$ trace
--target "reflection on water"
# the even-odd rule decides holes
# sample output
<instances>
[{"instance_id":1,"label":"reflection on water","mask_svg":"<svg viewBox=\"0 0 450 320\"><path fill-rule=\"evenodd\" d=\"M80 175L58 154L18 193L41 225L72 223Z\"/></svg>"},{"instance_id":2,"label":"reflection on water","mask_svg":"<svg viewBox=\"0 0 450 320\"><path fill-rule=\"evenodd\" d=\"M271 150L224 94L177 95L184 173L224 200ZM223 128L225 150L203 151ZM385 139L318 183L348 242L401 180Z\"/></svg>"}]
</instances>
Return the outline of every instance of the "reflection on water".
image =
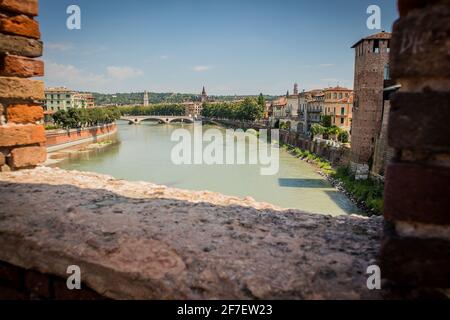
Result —
<instances>
[{"instance_id":1,"label":"reflection on water","mask_svg":"<svg viewBox=\"0 0 450 320\"><path fill-rule=\"evenodd\" d=\"M268 202L281 207L300 209L309 212L334 215L345 214L357 214L361 212L342 194L338 192L313 169L310 165L299 160L280 149L280 169L278 174L274 176L260 176L260 167L256 165L195 165L177 166L171 163L171 149L178 143L170 141L172 131L181 127L193 131L193 125L158 125L150 123L143 123L139 125L129 125L124 122L118 122L120 143L111 146L101 152L90 155L86 158L72 159L59 165L61 168L85 171L91 171L110 175L116 178L134 181L146 181L178 188L194 190L208 190L234 196L244 197L249 196L259 201Z\"/></svg>"}]
</instances>

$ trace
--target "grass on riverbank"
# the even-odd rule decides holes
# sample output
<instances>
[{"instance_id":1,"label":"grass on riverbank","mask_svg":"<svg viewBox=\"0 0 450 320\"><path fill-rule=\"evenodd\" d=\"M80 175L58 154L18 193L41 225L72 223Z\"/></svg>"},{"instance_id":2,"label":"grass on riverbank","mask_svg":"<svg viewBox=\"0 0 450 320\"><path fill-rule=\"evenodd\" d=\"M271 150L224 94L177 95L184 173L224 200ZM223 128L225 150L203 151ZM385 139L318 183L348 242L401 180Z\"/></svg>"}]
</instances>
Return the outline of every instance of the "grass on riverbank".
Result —
<instances>
[{"instance_id":1,"label":"grass on riverbank","mask_svg":"<svg viewBox=\"0 0 450 320\"><path fill-rule=\"evenodd\" d=\"M327 160L306 150L306 151L300 149L283 143L282 146L291 154L317 166L322 172L332 179L340 181L343 187L358 203L363 202L368 209L377 215L382 215L383 209L383 194L384 188L383 183L372 179L364 180L356 180L354 175L353 175L348 167L333 168L332 164Z\"/></svg>"}]
</instances>

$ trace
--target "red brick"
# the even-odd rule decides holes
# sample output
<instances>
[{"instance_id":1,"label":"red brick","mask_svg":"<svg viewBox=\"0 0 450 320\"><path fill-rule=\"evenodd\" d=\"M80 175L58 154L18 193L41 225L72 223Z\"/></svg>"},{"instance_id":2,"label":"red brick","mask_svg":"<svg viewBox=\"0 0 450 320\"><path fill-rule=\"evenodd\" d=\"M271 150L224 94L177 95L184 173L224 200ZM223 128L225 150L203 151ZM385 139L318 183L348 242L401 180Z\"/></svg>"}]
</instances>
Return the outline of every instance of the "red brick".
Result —
<instances>
[{"instance_id":1,"label":"red brick","mask_svg":"<svg viewBox=\"0 0 450 320\"><path fill-rule=\"evenodd\" d=\"M448 39L449 28L448 21L450 14L450 6L448 1L442 1L439 5L427 7L423 9L415 11L405 17L400 19L394 24L393 31L395 35L392 40L391 47L391 51L390 72L393 79L429 77L442 78L447 78L450 73L450 63L448 63L448 53L450 50L450 43Z\"/></svg>"},{"instance_id":2,"label":"red brick","mask_svg":"<svg viewBox=\"0 0 450 320\"><path fill-rule=\"evenodd\" d=\"M405 16L413 10L418 9L424 8L429 5L432 5L439 2L440 1L444 2L448 0L397 0L398 5L398 9L401 17Z\"/></svg>"},{"instance_id":3,"label":"red brick","mask_svg":"<svg viewBox=\"0 0 450 320\"><path fill-rule=\"evenodd\" d=\"M421 93L398 93L393 97L389 125L389 146L401 149L414 149L449 152L450 150L450 127L446 120L450 118L450 92L439 92L429 91Z\"/></svg>"},{"instance_id":4,"label":"red brick","mask_svg":"<svg viewBox=\"0 0 450 320\"><path fill-rule=\"evenodd\" d=\"M385 205L384 210L384 215L387 220L393 221L397 220L433 224L450 225L450 216L449 212L450 204L450 168L444 167L434 167L417 164L401 163L393 163L388 166L385 185L384 201Z\"/></svg>"},{"instance_id":5,"label":"red brick","mask_svg":"<svg viewBox=\"0 0 450 320\"><path fill-rule=\"evenodd\" d=\"M46 141L45 130L42 125L12 125L0 126L0 146L4 147L13 146L27 145L39 143Z\"/></svg>"},{"instance_id":6,"label":"red brick","mask_svg":"<svg viewBox=\"0 0 450 320\"><path fill-rule=\"evenodd\" d=\"M20 13L26 14L32 16L37 16L39 7L38 4L38 0L0 0L0 8L11 12Z\"/></svg>"},{"instance_id":7,"label":"red brick","mask_svg":"<svg viewBox=\"0 0 450 320\"><path fill-rule=\"evenodd\" d=\"M11 155L9 161L9 165L15 169L21 168L25 168L35 166L43 163L46 161L47 153L45 147L25 147L21 148L16 148L11 151Z\"/></svg>"},{"instance_id":8,"label":"red brick","mask_svg":"<svg viewBox=\"0 0 450 320\"><path fill-rule=\"evenodd\" d=\"M0 263L0 282L8 285L14 288L18 289L22 289L23 285L23 273L21 268L12 265L7 263L1 262Z\"/></svg>"},{"instance_id":9,"label":"red brick","mask_svg":"<svg viewBox=\"0 0 450 320\"><path fill-rule=\"evenodd\" d=\"M34 19L24 15L5 15L0 14L0 32L28 37L30 38L39 39L41 35L39 30L39 26L38 22L34 20Z\"/></svg>"},{"instance_id":10,"label":"red brick","mask_svg":"<svg viewBox=\"0 0 450 320\"><path fill-rule=\"evenodd\" d=\"M405 16L412 10L424 7L425 0L398 0L398 9L401 17Z\"/></svg>"},{"instance_id":11,"label":"red brick","mask_svg":"<svg viewBox=\"0 0 450 320\"><path fill-rule=\"evenodd\" d=\"M44 274L38 272L32 271L25 271L24 284L25 282L25 289L30 292L33 293L39 297L44 298L51 298L50 280L48 276Z\"/></svg>"},{"instance_id":12,"label":"red brick","mask_svg":"<svg viewBox=\"0 0 450 320\"><path fill-rule=\"evenodd\" d=\"M41 81L26 79L14 77L0 77L0 98L11 99L34 100L45 100L44 87L44 83Z\"/></svg>"},{"instance_id":13,"label":"red brick","mask_svg":"<svg viewBox=\"0 0 450 320\"><path fill-rule=\"evenodd\" d=\"M5 55L0 58L0 76L6 76L29 77L38 77L44 75L44 65L43 61L17 56Z\"/></svg>"},{"instance_id":14,"label":"red brick","mask_svg":"<svg viewBox=\"0 0 450 320\"><path fill-rule=\"evenodd\" d=\"M35 39L28 38L21 36L9 35L0 33L0 53L4 53L28 57L38 57L42 56L43 50L43 45L42 41Z\"/></svg>"},{"instance_id":15,"label":"red brick","mask_svg":"<svg viewBox=\"0 0 450 320\"><path fill-rule=\"evenodd\" d=\"M34 123L37 121L42 120L44 116L43 109L40 105L36 104L21 104L19 105L12 105L8 106L7 111L7 119L8 123Z\"/></svg>"},{"instance_id":16,"label":"red brick","mask_svg":"<svg viewBox=\"0 0 450 320\"><path fill-rule=\"evenodd\" d=\"M58 300L105 300L105 298L96 292L88 288L82 283L81 290L68 290L66 282L60 279L55 279L53 284L54 290L55 299Z\"/></svg>"},{"instance_id":17,"label":"red brick","mask_svg":"<svg viewBox=\"0 0 450 320\"><path fill-rule=\"evenodd\" d=\"M383 278L395 281L398 284L411 287L423 287L450 288L450 242L444 240L430 239L403 238L392 236L385 239L382 245L380 256L382 274Z\"/></svg>"},{"instance_id":18,"label":"red brick","mask_svg":"<svg viewBox=\"0 0 450 320\"><path fill-rule=\"evenodd\" d=\"M29 296L26 294L17 289L4 286L0 285L0 300L9 301L28 300L29 300Z\"/></svg>"}]
</instances>

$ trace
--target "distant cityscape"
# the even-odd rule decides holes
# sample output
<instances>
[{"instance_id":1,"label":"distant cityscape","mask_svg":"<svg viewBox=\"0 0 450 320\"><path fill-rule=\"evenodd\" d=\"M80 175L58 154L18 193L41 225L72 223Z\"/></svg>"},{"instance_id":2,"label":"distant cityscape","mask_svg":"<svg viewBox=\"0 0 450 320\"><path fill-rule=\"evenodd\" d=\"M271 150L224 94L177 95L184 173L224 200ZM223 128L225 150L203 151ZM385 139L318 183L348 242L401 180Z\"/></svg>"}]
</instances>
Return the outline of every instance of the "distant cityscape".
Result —
<instances>
[{"instance_id":1,"label":"distant cityscape","mask_svg":"<svg viewBox=\"0 0 450 320\"><path fill-rule=\"evenodd\" d=\"M390 94L400 87L390 81L389 69L390 33L384 31L360 40L352 47L355 51L355 76L354 89L339 86L300 91L300 84L294 83L292 94L288 89L285 95L279 96L261 95L264 99L264 108L262 120L266 121L272 127L280 128L289 132L309 137L315 135L313 128L321 125L337 128L348 133L348 138L340 142L352 142L352 157L351 166L358 177L367 177L371 167L374 174L383 176L386 161L392 156L389 152L386 141L387 121L390 105ZM146 107L158 104L171 104L184 109L185 116L201 118L205 104L236 103L240 103L249 97L255 99L259 96L208 96L205 85L200 94L158 93L147 92L107 94L78 92L65 87L45 89L44 110L47 122L51 122L53 113L70 108L82 108L134 106Z\"/></svg>"}]
</instances>

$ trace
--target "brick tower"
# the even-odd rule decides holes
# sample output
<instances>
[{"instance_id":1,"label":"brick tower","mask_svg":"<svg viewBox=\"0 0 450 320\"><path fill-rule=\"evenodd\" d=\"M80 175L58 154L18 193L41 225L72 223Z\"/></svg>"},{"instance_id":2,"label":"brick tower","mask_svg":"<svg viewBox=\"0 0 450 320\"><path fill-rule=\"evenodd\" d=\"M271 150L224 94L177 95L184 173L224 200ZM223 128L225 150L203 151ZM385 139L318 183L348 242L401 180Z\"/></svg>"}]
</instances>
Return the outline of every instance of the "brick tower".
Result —
<instances>
[{"instance_id":1,"label":"brick tower","mask_svg":"<svg viewBox=\"0 0 450 320\"><path fill-rule=\"evenodd\" d=\"M381 130L382 118L384 79L385 71L388 67L389 63L389 55L391 34L383 31L358 41L353 47L355 51L354 104L352 130L351 169L356 175L356 179L365 179L368 177L373 158L375 140Z\"/></svg>"}]
</instances>

